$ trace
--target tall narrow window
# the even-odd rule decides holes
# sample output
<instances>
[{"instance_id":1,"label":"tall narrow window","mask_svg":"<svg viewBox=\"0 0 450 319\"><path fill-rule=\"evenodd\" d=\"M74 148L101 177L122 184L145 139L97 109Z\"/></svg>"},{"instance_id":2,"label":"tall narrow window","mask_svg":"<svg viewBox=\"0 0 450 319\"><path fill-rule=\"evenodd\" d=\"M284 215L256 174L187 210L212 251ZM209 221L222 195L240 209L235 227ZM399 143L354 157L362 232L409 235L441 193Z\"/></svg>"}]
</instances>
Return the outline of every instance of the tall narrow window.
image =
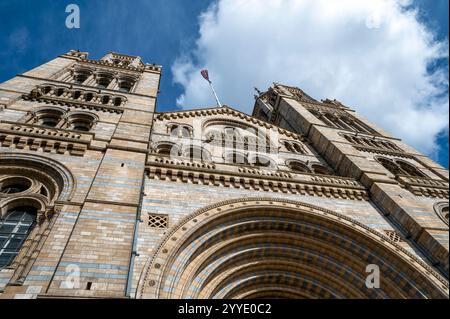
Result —
<instances>
[{"instance_id":1,"label":"tall narrow window","mask_svg":"<svg viewBox=\"0 0 450 319\"><path fill-rule=\"evenodd\" d=\"M234 152L226 155L226 163L243 164L248 165L248 163L247 159L245 155L241 153Z\"/></svg>"},{"instance_id":2,"label":"tall narrow window","mask_svg":"<svg viewBox=\"0 0 450 319\"><path fill-rule=\"evenodd\" d=\"M204 148L195 146L192 146L188 149L187 149L184 155L192 160L210 161L211 159L210 155L208 153Z\"/></svg>"},{"instance_id":3,"label":"tall narrow window","mask_svg":"<svg viewBox=\"0 0 450 319\"><path fill-rule=\"evenodd\" d=\"M4 218L0 218L0 269L9 265L18 253L21 247L35 225L36 214L37 212L36 208L28 206L22 206L11 209L7 212Z\"/></svg>"}]
</instances>

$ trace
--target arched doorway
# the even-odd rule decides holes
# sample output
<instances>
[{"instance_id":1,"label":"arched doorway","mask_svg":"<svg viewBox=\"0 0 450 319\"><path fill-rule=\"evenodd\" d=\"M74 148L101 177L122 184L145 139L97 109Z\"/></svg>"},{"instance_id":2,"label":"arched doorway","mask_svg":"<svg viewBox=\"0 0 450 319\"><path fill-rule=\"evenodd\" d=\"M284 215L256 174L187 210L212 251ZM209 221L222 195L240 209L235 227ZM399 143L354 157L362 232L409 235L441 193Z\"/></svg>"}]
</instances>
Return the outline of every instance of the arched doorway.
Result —
<instances>
[{"instance_id":1,"label":"arched doorway","mask_svg":"<svg viewBox=\"0 0 450 319\"><path fill-rule=\"evenodd\" d=\"M448 282L427 265L380 233L342 215L310 205L293 201L274 199L239 199L224 202L199 210L178 224L164 239L154 255L147 263L142 273L137 292L137 298L448 298ZM380 272L380 288L366 288L367 265L378 265Z\"/></svg>"}]
</instances>

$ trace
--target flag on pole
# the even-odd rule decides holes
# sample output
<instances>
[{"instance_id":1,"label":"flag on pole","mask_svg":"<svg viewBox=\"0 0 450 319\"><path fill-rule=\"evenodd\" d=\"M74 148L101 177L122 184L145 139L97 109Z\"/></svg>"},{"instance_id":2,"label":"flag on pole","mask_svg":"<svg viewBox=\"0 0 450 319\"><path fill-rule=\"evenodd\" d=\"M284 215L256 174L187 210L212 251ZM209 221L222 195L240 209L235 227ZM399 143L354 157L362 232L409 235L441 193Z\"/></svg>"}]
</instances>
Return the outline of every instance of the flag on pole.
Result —
<instances>
[{"instance_id":1,"label":"flag on pole","mask_svg":"<svg viewBox=\"0 0 450 319\"><path fill-rule=\"evenodd\" d=\"M200 71L201 74L204 79L207 80L210 86L216 100L218 106L221 107L222 107L222 104L221 104L215 91L211 81L210 82L208 71L207 69L204 69Z\"/></svg>"},{"instance_id":2,"label":"flag on pole","mask_svg":"<svg viewBox=\"0 0 450 319\"><path fill-rule=\"evenodd\" d=\"M210 82L209 77L208 70L206 69L202 69L204 70L200 70L202 71L200 72L203 77L204 78L209 82Z\"/></svg>"}]
</instances>

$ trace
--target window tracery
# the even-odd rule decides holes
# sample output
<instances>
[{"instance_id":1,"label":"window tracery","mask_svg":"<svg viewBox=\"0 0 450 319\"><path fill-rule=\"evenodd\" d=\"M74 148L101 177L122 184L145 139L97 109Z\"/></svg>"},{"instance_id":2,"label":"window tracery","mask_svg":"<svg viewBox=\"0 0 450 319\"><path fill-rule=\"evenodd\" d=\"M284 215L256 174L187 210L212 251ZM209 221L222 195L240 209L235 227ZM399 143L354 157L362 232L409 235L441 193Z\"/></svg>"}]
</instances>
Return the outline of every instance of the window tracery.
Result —
<instances>
[{"instance_id":1,"label":"window tracery","mask_svg":"<svg viewBox=\"0 0 450 319\"><path fill-rule=\"evenodd\" d=\"M382 157L376 157L375 159L385 168L395 176L402 175L410 177L426 177L426 175L413 165L402 160L398 159L390 159Z\"/></svg>"},{"instance_id":2,"label":"window tracery","mask_svg":"<svg viewBox=\"0 0 450 319\"><path fill-rule=\"evenodd\" d=\"M193 131L191 126L176 123L172 123L167 126L168 133L170 133L170 137L171 136L175 138L192 138L192 135Z\"/></svg>"},{"instance_id":3,"label":"window tracery","mask_svg":"<svg viewBox=\"0 0 450 319\"><path fill-rule=\"evenodd\" d=\"M316 162L310 163L305 163L301 161L297 160L288 160L287 162L287 166L292 170L296 172L305 173L311 173L323 175L334 175L334 172L330 169L319 163L314 163Z\"/></svg>"},{"instance_id":4,"label":"window tracery","mask_svg":"<svg viewBox=\"0 0 450 319\"><path fill-rule=\"evenodd\" d=\"M327 125L333 128L346 130L370 134L376 134L376 132L371 128L358 119L345 112L336 110L332 111L328 111L323 109L315 108L309 108L308 110L317 118L323 122Z\"/></svg>"},{"instance_id":5,"label":"window tracery","mask_svg":"<svg viewBox=\"0 0 450 319\"><path fill-rule=\"evenodd\" d=\"M98 120L98 116L93 113L85 111L73 112L64 110L64 109L56 107L44 107L36 110L27 115L23 121L28 124L35 124L53 128L67 129L87 132L93 129Z\"/></svg>"},{"instance_id":6,"label":"window tracery","mask_svg":"<svg viewBox=\"0 0 450 319\"><path fill-rule=\"evenodd\" d=\"M284 141L283 144L285 148L288 152L300 154L307 154L306 150L305 149L300 143L293 141Z\"/></svg>"},{"instance_id":7,"label":"window tracery","mask_svg":"<svg viewBox=\"0 0 450 319\"><path fill-rule=\"evenodd\" d=\"M370 138L365 136L357 135L342 134L343 137L349 142L354 145L362 147L376 148L381 150L390 151L395 151L397 152L402 151L397 145L391 142L386 140L382 140L378 138L373 138L375 137Z\"/></svg>"}]
</instances>

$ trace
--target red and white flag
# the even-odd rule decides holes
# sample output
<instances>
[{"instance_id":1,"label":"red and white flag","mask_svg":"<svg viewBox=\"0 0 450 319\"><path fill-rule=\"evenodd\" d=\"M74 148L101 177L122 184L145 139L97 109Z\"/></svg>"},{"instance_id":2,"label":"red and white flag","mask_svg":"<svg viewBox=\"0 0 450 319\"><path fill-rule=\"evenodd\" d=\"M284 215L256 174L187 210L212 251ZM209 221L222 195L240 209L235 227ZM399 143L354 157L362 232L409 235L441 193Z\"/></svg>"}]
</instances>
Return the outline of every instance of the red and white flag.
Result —
<instances>
[{"instance_id":1,"label":"red and white flag","mask_svg":"<svg viewBox=\"0 0 450 319\"><path fill-rule=\"evenodd\" d=\"M203 77L204 78L209 82L210 82L209 77L208 70L206 69L202 69L204 70L200 70L202 71L200 72Z\"/></svg>"}]
</instances>

